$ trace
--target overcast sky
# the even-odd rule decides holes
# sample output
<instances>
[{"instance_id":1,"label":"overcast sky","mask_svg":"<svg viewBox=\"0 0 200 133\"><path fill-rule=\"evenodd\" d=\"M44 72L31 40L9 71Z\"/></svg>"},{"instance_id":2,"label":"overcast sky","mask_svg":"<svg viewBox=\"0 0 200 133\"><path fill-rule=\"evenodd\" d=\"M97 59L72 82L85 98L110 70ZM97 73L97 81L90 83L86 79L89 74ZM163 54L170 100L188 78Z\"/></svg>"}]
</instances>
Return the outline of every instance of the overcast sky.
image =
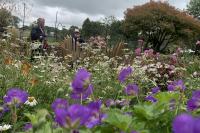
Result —
<instances>
[{"instance_id":1,"label":"overcast sky","mask_svg":"<svg viewBox=\"0 0 200 133\"><path fill-rule=\"evenodd\" d=\"M55 23L56 13L58 10L58 22L61 23L68 28L68 27L72 25L76 25L80 27L85 19L88 17L92 20L102 20L104 17L109 16L114 16L118 19L123 19L124 15L124 12L127 8L146 3L147 2L151 0L30 0L29 2L28 0L29 6L29 11L28 11L25 23L29 24L34 21L38 18L41 17L45 18L46 22L46 25L54 27ZM168 0L169 3L175 6L180 9L185 9L187 4L190 0Z\"/></svg>"}]
</instances>

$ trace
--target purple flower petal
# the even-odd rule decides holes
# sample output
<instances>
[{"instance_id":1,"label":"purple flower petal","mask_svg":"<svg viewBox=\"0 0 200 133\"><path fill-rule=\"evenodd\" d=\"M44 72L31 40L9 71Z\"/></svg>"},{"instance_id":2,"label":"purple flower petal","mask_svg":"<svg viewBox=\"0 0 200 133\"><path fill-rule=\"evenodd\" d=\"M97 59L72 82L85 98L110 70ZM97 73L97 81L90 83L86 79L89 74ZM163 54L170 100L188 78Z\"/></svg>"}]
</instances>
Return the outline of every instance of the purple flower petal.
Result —
<instances>
[{"instance_id":1,"label":"purple flower petal","mask_svg":"<svg viewBox=\"0 0 200 133\"><path fill-rule=\"evenodd\" d=\"M129 66L129 67L122 69L119 74L118 78L121 83L124 83L128 76L133 72L132 67Z\"/></svg>"},{"instance_id":2,"label":"purple flower petal","mask_svg":"<svg viewBox=\"0 0 200 133\"><path fill-rule=\"evenodd\" d=\"M72 91L71 96L71 98L76 99L81 99L82 97L82 100L86 99L88 97L92 94L93 90L93 85L90 84L88 88L82 93L78 93L74 91Z\"/></svg>"},{"instance_id":3,"label":"purple flower petal","mask_svg":"<svg viewBox=\"0 0 200 133\"><path fill-rule=\"evenodd\" d=\"M194 123L194 128L193 133L200 133L200 125L199 127L200 123L200 118L195 118Z\"/></svg>"},{"instance_id":4,"label":"purple flower petal","mask_svg":"<svg viewBox=\"0 0 200 133\"><path fill-rule=\"evenodd\" d=\"M126 88L124 90L125 94L130 95L138 95L139 89L139 87L135 84L128 84Z\"/></svg>"},{"instance_id":5,"label":"purple flower petal","mask_svg":"<svg viewBox=\"0 0 200 133\"><path fill-rule=\"evenodd\" d=\"M75 76L74 81L73 79L72 86L73 90L71 96L74 99L85 99L92 93L93 87L90 83L91 74L86 70L82 68L83 69L79 69Z\"/></svg>"},{"instance_id":6,"label":"purple flower petal","mask_svg":"<svg viewBox=\"0 0 200 133\"><path fill-rule=\"evenodd\" d=\"M184 91L186 88L186 86L185 86L183 81L181 80L176 80L178 81L174 81L170 84L169 84L167 88L168 88L168 91L177 91L175 90Z\"/></svg>"},{"instance_id":7,"label":"purple flower petal","mask_svg":"<svg viewBox=\"0 0 200 133\"><path fill-rule=\"evenodd\" d=\"M144 100L149 101L154 103L157 102L157 99L151 95L148 96L144 98L146 99Z\"/></svg>"},{"instance_id":8,"label":"purple flower petal","mask_svg":"<svg viewBox=\"0 0 200 133\"><path fill-rule=\"evenodd\" d=\"M159 92L160 90L160 88L159 87L156 87L152 88L152 93L155 94Z\"/></svg>"},{"instance_id":9,"label":"purple flower petal","mask_svg":"<svg viewBox=\"0 0 200 133\"><path fill-rule=\"evenodd\" d=\"M107 102L105 103L107 107L113 106L116 105L115 101L113 99L109 99L105 101Z\"/></svg>"},{"instance_id":10,"label":"purple flower petal","mask_svg":"<svg viewBox=\"0 0 200 133\"><path fill-rule=\"evenodd\" d=\"M27 92L22 90L18 88L12 88L8 90L6 96L4 98L4 102L7 104L14 104L18 106L21 104L25 103L26 102L28 98L28 94Z\"/></svg>"},{"instance_id":11,"label":"purple flower petal","mask_svg":"<svg viewBox=\"0 0 200 133\"><path fill-rule=\"evenodd\" d=\"M67 100L59 98L57 98L52 104L51 106L54 111L57 109L62 109L67 110L68 106L68 104Z\"/></svg>"},{"instance_id":12,"label":"purple flower petal","mask_svg":"<svg viewBox=\"0 0 200 133\"><path fill-rule=\"evenodd\" d=\"M196 110L196 109L200 108L200 90L196 90L198 91L194 91L191 99L188 100L187 105L187 109L190 111Z\"/></svg>"},{"instance_id":13,"label":"purple flower petal","mask_svg":"<svg viewBox=\"0 0 200 133\"><path fill-rule=\"evenodd\" d=\"M176 133L193 133L193 128L194 120L192 116L187 114L182 114L178 116L174 119L172 127L173 128L173 132Z\"/></svg>"},{"instance_id":14,"label":"purple flower petal","mask_svg":"<svg viewBox=\"0 0 200 133\"><path fill-rule=\"evenodd\" d=\"M24 131L28 131L32 129L33 127L31 123L26 123L24 127Z\"/></svg>"}]
</instances>

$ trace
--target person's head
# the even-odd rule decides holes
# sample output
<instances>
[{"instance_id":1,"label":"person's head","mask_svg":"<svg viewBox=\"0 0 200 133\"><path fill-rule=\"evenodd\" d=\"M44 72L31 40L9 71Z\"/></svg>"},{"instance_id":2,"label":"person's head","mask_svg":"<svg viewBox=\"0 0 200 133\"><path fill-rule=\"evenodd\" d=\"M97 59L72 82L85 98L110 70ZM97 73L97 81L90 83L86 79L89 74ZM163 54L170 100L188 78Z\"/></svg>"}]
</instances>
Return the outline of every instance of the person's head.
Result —
<instances>
[{"instance_id":1,"label":"person's head","mask_svg":"<svg viewBox=\"0 0 200 133\"><path fill-rule=\"evenodd\" d=\"M80 37L80 34L79 29L75 29L74 34L75 37Z\"/></svg>"},{"instance_id":2,"label":"person's head","mask_svg":"<svg viewBox=\"0 0 200 133\"><path fill-rule=\"evenodd\" d=\"M45 23L45 19L43 18L38 18L37 21L39 27L44 28Z\"/></svg>"}]
</instances>

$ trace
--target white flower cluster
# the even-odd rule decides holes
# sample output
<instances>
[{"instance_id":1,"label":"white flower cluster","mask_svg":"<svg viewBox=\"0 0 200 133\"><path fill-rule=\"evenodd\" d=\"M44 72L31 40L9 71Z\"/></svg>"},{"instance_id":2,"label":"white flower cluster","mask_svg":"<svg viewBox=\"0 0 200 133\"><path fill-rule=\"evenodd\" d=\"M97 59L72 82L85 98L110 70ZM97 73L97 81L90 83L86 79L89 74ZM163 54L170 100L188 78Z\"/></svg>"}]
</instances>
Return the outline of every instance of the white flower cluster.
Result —
<instances>
[{"instance_id":1,"label":"white flower cluster","mask_svg":"<svg viewBox=\"0 0 200 133\"><path fill-rule=\"evenodd\" d=\"M12 126L8 124L6 124L1 126L0 127L0 131L5 131L11 129Z\"/></svg>"}]
</instances>

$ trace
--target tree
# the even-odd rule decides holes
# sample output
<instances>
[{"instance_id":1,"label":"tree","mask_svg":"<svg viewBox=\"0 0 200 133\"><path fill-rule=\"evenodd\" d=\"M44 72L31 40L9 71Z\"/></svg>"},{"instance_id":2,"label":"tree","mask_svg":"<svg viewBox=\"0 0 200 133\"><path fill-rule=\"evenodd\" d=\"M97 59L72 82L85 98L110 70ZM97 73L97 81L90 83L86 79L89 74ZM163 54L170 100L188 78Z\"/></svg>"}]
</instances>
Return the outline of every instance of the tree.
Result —
<instances>
[{"instance_id":1,"label":"tree","mask_svg":"<svg viewBox=\"0 0 200 133\"><path fill-rule=\"evenodd\" d=\"M12 18L12 17L11 13L7 10L3 8L1 8L0 11L0 27L7 27L9 25Z\"/></svg>"},{"instance_id":2,"label":"tree","mask_svg":"<svg viewBox=\"0 0 200 133\"><path fill-rule=\"evenodd\" d=\"M82 29L82 34L84 38L89 38L91 35L91 22L89 18L88 18L83 22Z\"/></svg>"},{"instance_id":3,"label":"tree","mask_svg":"<svg viewBox=\"0 0 200 133\"><path fill-rule=\"evenodd\" d=\"M108 41L112 44L111 45L117 44L116 43L120 42L120 41L125 39L125 36L123 30L123 21L118 21L120 20L116 21L113 21L111 25L110 26L110 34L109 32L110 36L110 41Z\"/></svg>"},{"instance_id":4,"label":"tree","mask_svg":"<svg viewBox=\"0 0 200 133\"><path fill-rule=\"evenodd\" d=\"M87 39L92 36L97 36L99 35L103 36L104 34L105 28L103 24L104 23L102 23L98 21L90 21L88 17L83 23L82 28L82 33L83 37Z\"/></svg>"},{"instance_id":5,"label":"tree","mask_svg":"<svg viewBox=\"0 0 200 133\"><path fill-rule=\"evenodd\" d=\"M21 20L20 18L16 16L12 16L11 20L12 18L12 24L13 26L18 27L18 25Z\"/></svg>"},{"instance_id":6,"label":"tree","mask_svg":"<svg viewBox=\"0 0 200 133\"><path fill-rule=\"evenodd\" d=\"M191 15L192 14L195 18L199 18L200 16L200 0L190 0L189 4L187 5L187 9Z\"/></svg>"},{"instance_id":7,"label":"tree","mask_svg":"<svg viewBox=\"0 0 200 133\"><path fill-rule=\"evenodd\" d=\"M111 28L112 24L113 24L117 21L115 17L113 16L107 16L109 17L105 17L103 20L103 23L105 27L105 37L106 37L111 34Z\"/></svg>"},{"instance_id":8,"label":"tree","mask_svg":"<svg viewBox=\"0 0 200 133\"><path fill-rule=\"evenodd\" d=\"M141 33L145 40L145 47L150 47L159 52L163 52L167 46L178 39L190 39L195 37L200 34L200 22L199 22L185 12L177 10L175 7L171 6L167 3L157 2L152 1L150 2L140 6L136 6L133 8L127 9L125 13L124 31L129 38L134 37L136 34Z\"/></svg>"}]
</instances>

